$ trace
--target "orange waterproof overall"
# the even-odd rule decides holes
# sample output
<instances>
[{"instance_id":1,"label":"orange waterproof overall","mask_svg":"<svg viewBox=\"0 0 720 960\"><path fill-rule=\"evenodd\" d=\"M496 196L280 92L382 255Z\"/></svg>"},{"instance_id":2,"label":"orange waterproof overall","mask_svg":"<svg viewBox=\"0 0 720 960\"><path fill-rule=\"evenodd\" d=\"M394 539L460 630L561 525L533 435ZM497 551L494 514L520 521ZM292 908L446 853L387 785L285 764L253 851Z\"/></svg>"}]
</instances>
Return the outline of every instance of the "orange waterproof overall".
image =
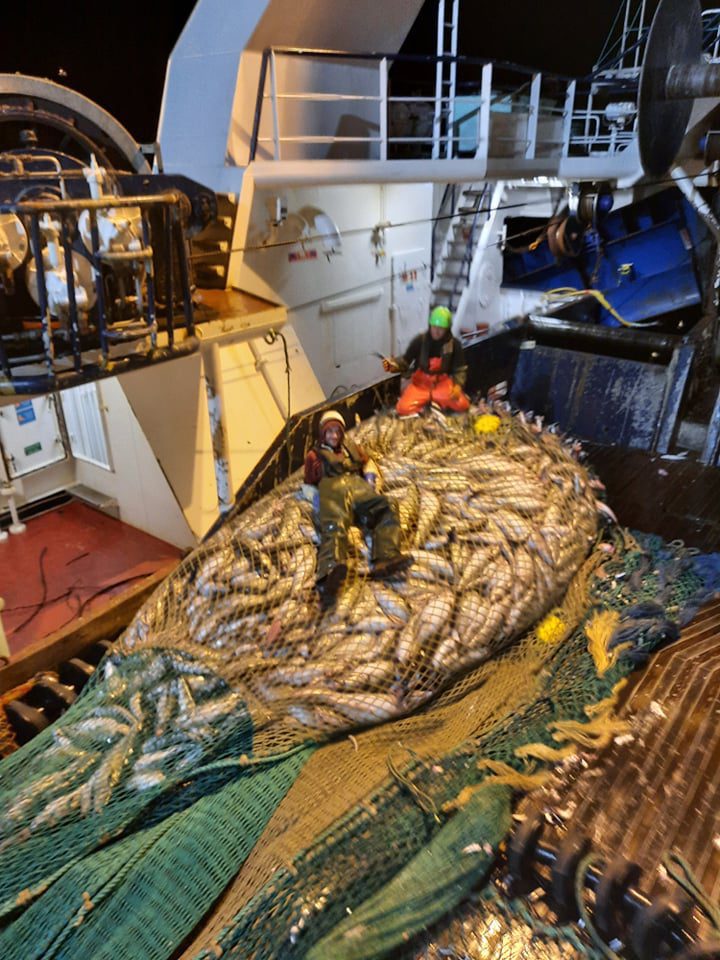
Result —
<instances>
[{"instance_id":1,"label":"orange waterproof overall","mask_svg":"<svg viewBox=\"0 0 720 960\"><path fill-rule=\"evenodd\" d=\"M450 375L427 373L417 369L413 374L409 383L401 395L395 408L399 416L406 416L418 413L430 402L436 403L440 408L464 413L469 408L470 402L467 396L455 383Z\"/></svg>"}]
</instances>

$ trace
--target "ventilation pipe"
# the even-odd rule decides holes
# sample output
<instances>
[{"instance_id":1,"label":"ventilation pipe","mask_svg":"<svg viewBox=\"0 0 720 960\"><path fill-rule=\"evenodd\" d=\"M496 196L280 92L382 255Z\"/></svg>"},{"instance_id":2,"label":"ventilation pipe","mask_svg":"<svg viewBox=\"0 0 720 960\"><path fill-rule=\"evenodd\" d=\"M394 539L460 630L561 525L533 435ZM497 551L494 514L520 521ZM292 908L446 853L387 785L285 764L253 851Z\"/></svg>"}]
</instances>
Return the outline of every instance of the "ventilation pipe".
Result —
<instances>
[{"instance_id":1,"label":"ventilation pipe","mask_svg":"<svg viewBox=\"0 0 720 960\"><path fill-rule=\"evenodd\" d=\"M233 496L225 405L221 356L218 341L201 342L200 346L205 377L207 400L210 423L213 457L219 510L222 515L228 512L233 503Z\"/></svg>"},{"instance_id":2,"label":"ventilation pipe","mask_svg":"<svg viewBox=\"0 0 720 960\"><path fill-rule=\"evenodd\" d=\"M8 529L10 534L20 534L26 530L26 525L20 521L14 497L17 491L10 479L5 464L4 458L0 452L0 500L5 499L11 515L11 523ZM0 541L7 539L8 533L5 531L0 531ZM3 506L0 501L0 508Z\"/></svg>"}]
</instances>

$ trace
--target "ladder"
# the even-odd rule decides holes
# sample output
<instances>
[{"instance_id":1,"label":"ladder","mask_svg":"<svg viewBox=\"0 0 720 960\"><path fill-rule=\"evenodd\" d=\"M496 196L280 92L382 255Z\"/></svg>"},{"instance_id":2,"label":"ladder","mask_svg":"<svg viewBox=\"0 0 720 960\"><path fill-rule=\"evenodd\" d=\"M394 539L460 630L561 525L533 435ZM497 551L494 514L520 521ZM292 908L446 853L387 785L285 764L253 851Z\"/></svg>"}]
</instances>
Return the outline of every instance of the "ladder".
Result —
<instances>
[{"instance_id":1,"label":"ladder","mask_svg":"<svg viewBox=\"0 0 720 960\"><path fill-rule=\"evenodd\" d=\"M437 53L432 154L432 159L439 159L443 152L441 148L444 140L444 158L452 158L454 150L454 142L453 129L457 66L456 62L457 50L459 8L460 0L452 0L451 20L446 20L446 0L438 0Z\"/></svg>"},{"instance_id":2,"label":"ladder","mask_svg":"<svg viewBox=\"0 0 720 960\"><path fill-rule=\"evenodd\" d=\"M467 184L461 188L459 203L451 219L431 291L431 306L442 305L447 306L452 312L456 311L461 295L467 284L477 245L481 218L487 215L487 184Z\"/></svg>"}]
</instances>

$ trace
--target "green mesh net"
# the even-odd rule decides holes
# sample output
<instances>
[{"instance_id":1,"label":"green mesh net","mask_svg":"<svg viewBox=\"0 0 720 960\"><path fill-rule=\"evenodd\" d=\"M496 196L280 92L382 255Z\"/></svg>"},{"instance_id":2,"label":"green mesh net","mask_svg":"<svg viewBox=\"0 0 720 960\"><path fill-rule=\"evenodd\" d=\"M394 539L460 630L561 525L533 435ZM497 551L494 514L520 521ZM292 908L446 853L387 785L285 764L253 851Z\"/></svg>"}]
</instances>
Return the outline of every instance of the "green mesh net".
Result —
<instances>
[{"instance_id":1,"label":"green mesh net","mask_svg":"<svg viewBox=\"0 0 720 960\"><path fill-rule=\"evenodd\" d=\"M200 797L184 808L160 818L152 825L138 824L115 842L100 846L84 856L69 857L63 868L47 881L47 890L27 890L25 899L36 898L24 913L0 934L0 948L4 957L26 960L54 957L114 958L120 956L167 958L170 944L179 943L193 927L206 905L213 902L258 840L273 806L293 782L309 751L299 752L264 769L260 776L250 770Z\"/></svg>"},{"instance_id":2,"label":"green mesh net","mask_svg":"<svg viewBox=\"0 0 720 960\"><path fill-rule=\"evenodd\" d=\"M618 682L636 663L672 634L672 620L705 589L685 550L619 533L598 537L597 484L559 437L500 408L484 408L465 417L401 421L382 414L360 425L354 434L378 463L385 493L400 519L403 545L415 562L407 572L382 582L371 580L371 531L352 527L347 580L333 608L321 608L314 587L317 529L297 473L226 524L187 559L142 609L79 699L60 720L0 764L0 942L10 957L368 957L385 955L456 903L482 876L508 826L511 789L526 789L574 742L600 746L613 731L611 709Z\"/></svg>"},{"instance_id":3,"label":"green mesh net","mask_svg":"<svg viewBox=\"0 0 720 960\"><path fill-rule=\"evenodd\" d=\"M245 903L230 917L230 895L205 934L216 931L212 947L192 954L203 960L212 957L379 957L389 955L435 918L438 901L445 909L454 895L458 900L489 864L509 819L509 795L498 792L491 803L482 794L487 787L528 786L547 763L549 752L580 742L585 748L607 744L618 728L596 708L611 707L613 693L640 656L672 634L672 626L658 603L652 618L646 604L642 609L629 574L640 565L648 566L641 597L662 597L676 611L705 588L682 548L668 549L652 538L646 542L618 539L613 554L604 554L614 574L598 566L588 585L586 611L569 638L539 643L537 630L497 658L456 700L452 689L424 714L396 723L392 732L368 731L358 736L356 756L372 751L385 771L379 785L282 866L288 847L283 838L282 805L264 836L265 849L260 851L266 883L248 897L257 881L257 862L249 861L234 885L234 900ZM535 688L508 705L506 714L482 712L482 698L492 699L491 683L510 664L520 687L529 682L517 670L531 671ZM298 813L304 791L312 795L316 812L332 800L343 755L337 750L332 760L337 772L324 791L306 775L323 761L322 751L312 759L284 802ZM635 639L614 662L591 652L591 626L603 612L613 615L614 631ZM351 760L345 760L345 772L370 767L370 758ZM472 736L466 719L477 710L479 717ZM390 763L393 756L405 756L405 763ZM665 575L669 563L675 574L672 580ZM274 838L276 856L267 856ZM447 829L459 815L454 831Z\"/></svg>"}]
</instances>

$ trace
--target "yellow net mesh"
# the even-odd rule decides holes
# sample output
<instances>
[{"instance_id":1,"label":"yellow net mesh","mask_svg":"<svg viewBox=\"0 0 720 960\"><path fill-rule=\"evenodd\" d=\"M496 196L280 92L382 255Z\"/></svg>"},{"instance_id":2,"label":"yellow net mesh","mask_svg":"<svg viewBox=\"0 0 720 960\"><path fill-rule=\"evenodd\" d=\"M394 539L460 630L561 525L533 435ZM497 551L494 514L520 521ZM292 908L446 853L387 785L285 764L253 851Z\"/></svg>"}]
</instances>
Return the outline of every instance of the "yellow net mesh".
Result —
<instances>
[{"instance_id":1,"label":"yellow net mesh","mask_svg":"<svg viewBox=\"0 0 720 960\"><path fill-rule=\"evenodd\" d=\"M520 716L544 694L547 667L570 632L574 631L587 611L587 580L608 555L600 547L592 552L573 578L562 604L517 643L504 649L498 656L454 679L426 709L391 723L363 730L329 744L311 757L266 827L261 842L256 845L196 942L183 955L183 960L194 958L198 949L221 931L242 906L300 851L306 849L350 808L367 802L369 817L374 818L370 796L394 782L397 788L404 785L396 772L414 759L432 765L434 759L473 741L482 734L490 735L512 715ZM552 618L565 625L549 639L543 626ZM561 753L556 750L550 760L557 760ZM522 746L514 752L524 759ZM442 767L437 766L438 779L443 777ZM416 795L415 802L422 806L423 798Z\"/></svg>"}]
</instances>

